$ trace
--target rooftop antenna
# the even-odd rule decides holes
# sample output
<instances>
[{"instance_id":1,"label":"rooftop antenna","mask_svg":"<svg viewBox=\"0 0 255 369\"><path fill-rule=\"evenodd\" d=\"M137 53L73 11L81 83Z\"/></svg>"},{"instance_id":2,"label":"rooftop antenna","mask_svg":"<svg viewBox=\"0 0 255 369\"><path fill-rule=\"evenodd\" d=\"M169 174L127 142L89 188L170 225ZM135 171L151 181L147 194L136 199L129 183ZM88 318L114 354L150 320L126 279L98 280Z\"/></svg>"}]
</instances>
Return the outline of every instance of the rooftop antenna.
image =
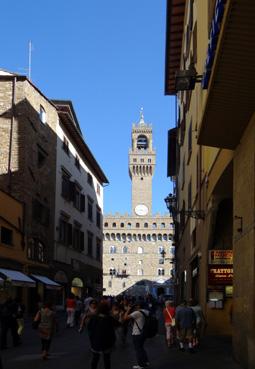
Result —
<instances>
[{"instance_id":1,"label":"rooftop antenna","mask_svg":"<svg viewBox=\"0 0 255 369\"><path fill-rule=\"evenodd\" d=\"M31 82L31 70L32 54L32 42L30 39L29 44L29 51L28 66L28 78Z\"/></svg>"}]
</instances>

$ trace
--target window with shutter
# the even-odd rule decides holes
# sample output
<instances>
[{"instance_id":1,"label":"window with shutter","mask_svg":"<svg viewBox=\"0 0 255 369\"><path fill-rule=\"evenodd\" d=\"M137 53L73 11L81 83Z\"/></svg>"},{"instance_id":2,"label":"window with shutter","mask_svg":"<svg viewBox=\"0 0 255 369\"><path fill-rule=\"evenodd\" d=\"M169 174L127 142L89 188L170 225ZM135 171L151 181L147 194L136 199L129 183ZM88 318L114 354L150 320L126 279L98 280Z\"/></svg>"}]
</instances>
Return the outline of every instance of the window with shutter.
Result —
<instances>
[{"instance_id":1,"label":"window with shutter","mask_svg":"<svg viewBox=\"0 0 255 369\"><path fill-rule=\"evenodd\" d=\"M85 195L81 194L80 197L80 210L81 212L85 212Z\"/></svg>"},{"instance_id":2,"label":"window with shutter","mask_svg":"<svg viewBox=\"0 0 255 369\"><path fill-rule=\"evenodd\" d=\"M75 197L75 183L71 181L69 181L69 199L70 201L74 201Z\"/></svg>"},{"instance_id":3,"label":"window with shutter","mask_svg":"<svg viewBox=\"0 0 255 369\"><path fill-rule=\"evenodd\" d=\"M101 212L98 208L97 210L96 215L96 224L99 229L101 226Z\"/></svg>"},{"instance_id":4,"label":"window with shutter","mask_svg":"<svg viewBox=\"0 0 255 369\"><path fill-rule=\"evenodd\" d=\"M88 246L87 255L91 257L93 256L93 234L91 232L87 232L87 244Z\"/></svg>"},{"instance_id":5,"label":"window with shutter","mask_svg":"<svg viewBox=\"0 0 255 369\"><path fill-rule=\"evenodd\" d=\"M68 223L68 228L67 243L68 245L72 245L73 243L73 237L72 224Z\"/></svg>"},{"instance_id":6,"label":"window with shutter","mask_svg":"<svg viewBox=\"0 0 255 369\"><path fill-rule=\"evenodd\" d=\"M84 232L80 231L80 246L79 247L80 251L84 251Z\"/></svg>"},{"instance_id":7,"label":"window with shutter","mask_svg":"<svg viewBox=\"0 0 255 369\"><path fill-rule=\"evenodd\" d=\"M70 176L69 178L66 174L62 174L62 190L61 194L65 199L69 200L69 190Z\"/></svg>"}]
</instances>

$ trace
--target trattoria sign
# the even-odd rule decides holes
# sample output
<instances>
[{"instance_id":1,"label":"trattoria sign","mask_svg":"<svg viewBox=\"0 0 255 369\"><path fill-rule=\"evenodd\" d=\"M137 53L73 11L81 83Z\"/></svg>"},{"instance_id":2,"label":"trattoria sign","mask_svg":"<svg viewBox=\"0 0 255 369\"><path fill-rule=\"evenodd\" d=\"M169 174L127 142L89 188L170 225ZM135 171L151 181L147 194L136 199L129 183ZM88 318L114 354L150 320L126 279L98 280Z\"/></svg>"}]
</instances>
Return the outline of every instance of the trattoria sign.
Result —
<instances>
[{"instance_id":1,"label":"trattoria sign","mask_svg":"<svg viewBox=\"0 0 255 369\"><path fill-rule=\"evenodd\" d=\"M232 285L233 281L233 266L231 265L225 266L227 265L209 265L208 268L208 284L211 285Z\"/></svg>"},{"instance_id":2,"label":"trattoria sign","mask_svg":"<svg viewBox=\"0 0 255 369\"><path fill-rule=\"evenodd\" d=\"M233 251L231 250L210 250L209 253L209 264L226 265L233 265Z\"/></svg>"}]
</instances>

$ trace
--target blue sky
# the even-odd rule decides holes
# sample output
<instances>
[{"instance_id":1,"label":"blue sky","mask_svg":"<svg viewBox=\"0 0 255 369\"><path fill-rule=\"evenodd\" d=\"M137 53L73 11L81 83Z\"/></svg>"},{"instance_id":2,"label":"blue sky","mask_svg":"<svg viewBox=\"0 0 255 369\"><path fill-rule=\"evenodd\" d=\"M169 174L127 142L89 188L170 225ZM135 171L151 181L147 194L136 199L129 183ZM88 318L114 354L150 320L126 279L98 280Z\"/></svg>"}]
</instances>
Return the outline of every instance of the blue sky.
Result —
<instances>
[{"instance_id":1,"label":"blue sky","mask_svg":"<svg viewBox=\"0 0 255 369\"><path fill-rule=\"evenodd\" d=\"M157 155L157 164L153 184L153 212L166 212L164 198L171 190L171 183L166 176L167 166L167 130L174 126L174 99L164 95L165 28L166 0L77 0L73 1L61 0L26 0L20 1L4 0L1 5L1 12L9 16L2 17L0 37L1 47L1 67L5 69L23 74L28 65L28 43L31 39L33 44L32 63L32 80L48 98L72 100L86 141L110 181L110 185L105 188L105 200L104 209L105 213L130 212L131 204L131 184L128 174L128 151L131 145L131 133L132 123L138 121L140 109L143 105L145 121L153 124L153 140Z\"/></svg>"}]
</instances>

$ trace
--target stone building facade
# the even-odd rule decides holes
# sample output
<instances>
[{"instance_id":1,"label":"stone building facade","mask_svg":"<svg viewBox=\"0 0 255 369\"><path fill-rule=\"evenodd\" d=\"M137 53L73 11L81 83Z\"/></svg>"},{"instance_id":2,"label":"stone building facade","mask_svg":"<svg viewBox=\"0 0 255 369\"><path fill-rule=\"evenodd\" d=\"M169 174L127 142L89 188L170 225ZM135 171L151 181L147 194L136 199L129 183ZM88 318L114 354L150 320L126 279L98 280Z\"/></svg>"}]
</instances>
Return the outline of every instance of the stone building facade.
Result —
<instances>
[{"instance_id":1,"label":"stone building facade","mask_svg":"<svg viewBox=\"0 0 255 369\"><path fill-rule=\"evenodd\" d=\"M145 123L142 111L139 123L132 126L132 146L129 152L129 173L132 183L132 214L118 214L104 216L103 279L104 293L108 295L117 295L123 293L135 295L147 293L151 293L155 296L162 294L173 295L174 259L175 250L173 240L173 225L169 214L152 214L152 180L154 172L156 155L152 145L152 126Z\"/></svg>"},{"instance_id":2,"label":"stone building facade","mask_svg":"<svg viewBox=\"0 0 255 369\"><path fill-rule=\"evenodd\" d=\"M24 221L22 225L23 243L22 260L12 245L7 245L13 257L6 257L7 252L0 254L0 278L5 277L1 272L2 267L17 273L23 272L27 275L36 276L36 288L29 288L28 299L35 308L38 299L44 300L49 297L62 304L66 293L73 289L76 294L83 295L90 290L94 292L102 288L102 265L101 261L102 251L102 239L103 183L109 182L84 140L71 102L49 100L27 77L0 70L0 133L1 137L0 160L0 189L24 205Z\"/></svg>"}]
</instances>

